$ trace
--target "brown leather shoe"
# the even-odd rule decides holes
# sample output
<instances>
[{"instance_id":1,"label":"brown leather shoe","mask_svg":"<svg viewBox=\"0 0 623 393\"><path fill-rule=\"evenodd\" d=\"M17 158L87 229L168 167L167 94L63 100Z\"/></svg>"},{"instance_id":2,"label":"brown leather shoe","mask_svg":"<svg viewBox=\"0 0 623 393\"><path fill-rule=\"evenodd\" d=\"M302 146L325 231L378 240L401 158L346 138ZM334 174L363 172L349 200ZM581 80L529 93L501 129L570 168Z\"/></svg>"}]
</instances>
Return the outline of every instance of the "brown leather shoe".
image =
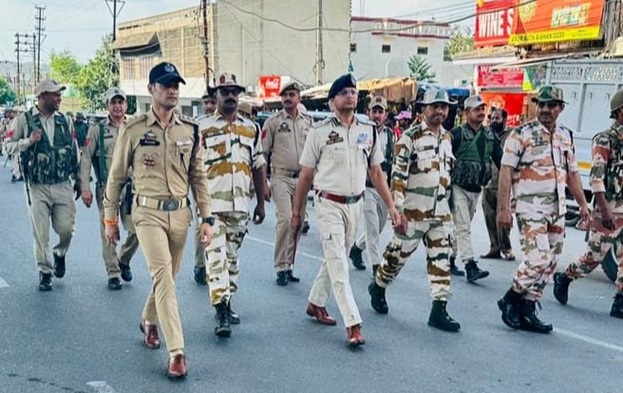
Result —
<instances>
[{"instance_id":1,"label":"brown leather shoe","mask_svg":"<svg viewBox=\"0 0 623 393\"><path fill-rule=\"evenodd\" d=\"M361 333L361 326L360 324L352 326L346 328L348 337L348 345L352 347L356 347L365 344L365 341L363 336Z\"/></svg>"},{"instance_id":2,"label":"brown leather shoe","mask_svg":"<svg viewBox=\"0 0 623 393\"><path fill-rule=\"evenodd\" d=\"M140 325L140 329L144 336L144 342L147 347L151 349L159 349L160 345L160 341L159 338L157 325L148 323L147 321L142 321Z\"/></svg>"},{"instance_id":3,"label":"brown leather shoe","mask_svg":"<svg viewBox=\"0 0 623 393\"><path fill-rule=\"evenodd\" d=\"M336 325L336 320L330 316L324 307L320 307L315 305L309 302L306 312L309 316L316 318L319 323L325 325Z\"/></svg>"},{"instance_id":4,"label":"brown leather shoe","mask_svg":"<svg viewBox=\"0 0 623 393\"><path fill-rule=\"evenodd\" d=\"M172 379L183 378L187 376L187 370L186 359L184 354L179 354L171 358L170 358L167 372L167 376Z\"/></svg>"}]
</instances>

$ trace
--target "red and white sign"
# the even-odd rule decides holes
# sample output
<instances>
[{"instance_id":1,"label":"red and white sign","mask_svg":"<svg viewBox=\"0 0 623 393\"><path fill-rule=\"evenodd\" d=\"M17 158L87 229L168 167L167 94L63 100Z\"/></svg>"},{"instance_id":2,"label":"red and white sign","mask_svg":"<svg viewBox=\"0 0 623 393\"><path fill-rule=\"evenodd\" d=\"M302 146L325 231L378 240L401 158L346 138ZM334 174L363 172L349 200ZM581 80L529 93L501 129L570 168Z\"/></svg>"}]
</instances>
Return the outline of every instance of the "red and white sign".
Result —
<instances>
[{"instance_id":1,"label":"red and white sign","mask_svg":"<svg viewBox=\"0 0 623 393\"><path fill-rule=\"evenodd\" d=\"M475 47L492 46L501 46L508 45L513 23L517 0L478 0L476 6L475 32L474 43Z\"/></svg>"},{"instance_id":2,"label":"red and white sign","mask_svg":"<svg viewBox=\"0 0 623 393\"><path fill-rule=\"evenodd\" d=\"M506 68L493 71L491 65L477 65L477 84L479 88L494 88L517 89L521 90L523 86L524 72L522 68Z\"/></svg>"},{"instance_id":3,"label":"red and white sign","mask_svg":"<svg viewBox=\"0 0 623 393\"><path fill-rule=\"evenodd\" d=\"M281 76L277 75L272 75L268 76L259 76L259 97L262 98L278 97L281 86Z\"/></svg>"},{"instance_id":4,"label":"red and white sign","mask_svg":"<svg viewBox=\"0 0 623 393\"><path fill-rule=\"evenodd\" d=\"M519 126L524 120L524 104L528 93L490 93L481 93L481 96L490 109L492 107L504 109L508 112L507 126L512 127Z\"/></svg>"}]
</instances>

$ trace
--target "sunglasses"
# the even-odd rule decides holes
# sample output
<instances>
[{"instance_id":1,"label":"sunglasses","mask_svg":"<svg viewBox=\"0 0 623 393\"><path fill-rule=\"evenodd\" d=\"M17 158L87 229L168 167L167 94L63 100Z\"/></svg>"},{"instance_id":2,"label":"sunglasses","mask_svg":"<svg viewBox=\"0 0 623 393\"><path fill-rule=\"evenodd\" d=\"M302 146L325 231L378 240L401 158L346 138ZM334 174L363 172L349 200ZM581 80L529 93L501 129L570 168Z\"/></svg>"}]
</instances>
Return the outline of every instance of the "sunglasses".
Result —
<instances>
[{"instance_id":1,"label":"sunglasses","mask_svg":"<svg viewBox=\"0 0 623 393\"><path fill-rule=\"evenodd\" d=\"M241 93L240 89L236 88L220 88L219 91L221 95L226 97L227 96L232 95L237 96Z\"/></svg>"},{"instance_id":2,"label":"sunglasses","mask_svg":"<svg viewBox=\"0 0 623 393\"><path fill-rule=\"evenodd\" d=\"M539 107L537 108L544 108L546 105L549 109L553 109L559 106L559 103L554 101L550 101L546 102L538 102L537 106Z\"/></svg>"}]
</instances>

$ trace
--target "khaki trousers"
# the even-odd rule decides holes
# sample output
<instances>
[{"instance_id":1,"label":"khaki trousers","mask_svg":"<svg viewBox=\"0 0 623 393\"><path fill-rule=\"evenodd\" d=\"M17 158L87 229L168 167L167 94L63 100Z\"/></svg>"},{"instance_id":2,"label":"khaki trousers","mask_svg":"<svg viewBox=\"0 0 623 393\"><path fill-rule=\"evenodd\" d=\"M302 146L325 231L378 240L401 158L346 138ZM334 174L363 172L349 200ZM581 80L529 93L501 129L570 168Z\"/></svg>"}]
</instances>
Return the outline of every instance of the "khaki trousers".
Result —
<instances>
[{"instance_id":1,"label":"khaki trousers","mask_svg":"<svg viewBox=\"0 0 623 393\"><path fill-rule=\"evenodd\" d=\"M53 272L53 258L49 248L50 221L54 231L59 237L59 243L53 247L53 253L58 256L65 256L72 240L75 229L76 206L74 199L73 185L68 181L52 185L34 184L29 185L31 204L29 208L34 241L34 252L35 260L41 272L48 274Z\"/></svg>"},{"instance_id":2,"label":"khaki trousers","mask_svg":"<svg viewBox=\"0 0 623 393\"><path fill-rule=\"evenodd\" d=\"M12 174L15 178L19 178L22 177L22 174L19 162L19 153L12 155Z\"/></svg>"},{"instance_id":3,"label":"khaki trousers","mask_svg":"<svg viewBox=\"0 0 623 393\"><path fill-rule=\"evenodd\" d=\"M123 226L127 233L126 239L121 246L119 254L117 254L116 246L111 244L106 237L105 233L103 199L104 187L96 185L96 200L100 216L100 228L102 249L102 253L108 278L119 278L121 273L119 264L129 265L132 257L138 248L139 244L135 229L130 215L126 214L126 207L123 202L120 208L120 219Z\"/></svg>"},{"instance_id":4,"label":"khaki trousers","mask_svg":"<svg viewBox=\"0 0 623 393\"><path fill-rule=\"evenodd\" d=\"M497 189L493 188L484 188L482 200L482 204L485 221L490 240L490 251L497 252L507 252L511 251L510 230L499 228L497 224Z\"/></svg>"},{"instance_id":5,"label":"khaki trousers","mask_svg":"<svg viewBox=\"0 0 623 393\"><path fill-rule=\"evenodd\" d=\"M195 262L195 266L200 267L204 267L205 269L206 263L206 251L202 244L201 221L198 213L196 213L196 216L194 230L194 239L195 251L194 256Z\"/></svg>"},{"instance_id":6,"label":"khaki trousers","mask_svg":"<svg viewBox=\"0 0 623 393\"><path fill-rule=\"evenodd\" d=\"M355 244L360 250L367 250L368 261L373 265L381 265L381 251L379 243L379 237L383 230L387 222L389 212L387 207L377 192L374 188L368 187L365 192L365 197L363 206L364 224L364 231L356 241Z\"/></svg>"},{"instance_id":7,"label":"khaki trousers","mask_svg":"<svg viewBox=\"0 0 623 393\"><path fill-rule=\"evenodd\" d=\"M183 252L192 215L189 208L169 212L141 207L134 204L132 217L140 245L146 260L148 268L152 281L152 287L142 314L143 319L154 324L160 324L167 348L171 352L182 350L185 346L176 295L175 276L180 270Z\"/></svg>"},{"instance_id":8,"label":"khaki trousers","mask_svg":"<svg viewBox=\"0 0 623 393\"><path fill-rule=\"evenodd\" d=\"M220 213L215 213L215 223L213 227L213 237L211 243L206 250L207 256L207 279L209 287L211 304L216 305L224 301L229 301L231 295L237 291L239 275L240 273L238 263L238 251L247 232L247 227L249 216L246 212L225 212Z\"/></svg>"},{"instance_id":9,"label":"khaki trousers","mask_svg":"<svg viewBox=\"0 0 623 393\"><path fill-rule=\"evenodd\" d=\"M460 253L460 257L464 263L474 259L474 254L471 241L471 224L477 208L478 200L480 193L470 192L458 186L452 185L453 219L455 226L455 241L452 242L453 253L455 256Z\"/></svg>"},{"instance_id":10,"label":"khaki trousers","mask_svg":"<svg viewBox=\"0 0 623 393\"><path fill-rule=\"evenodd\" d=\"M349 279L349 265L346 251L353 243L357 225L362 209L362 201L352 204L341 204L316 196L315 198L319 229L321 234L324 258L309 294L309 302L317 306L325 307L332 289L346 328L362 323L362 319L355 301Z\"/></svg>"},{"instance_id":11,"label":"khaki trousers","mask_svg":"<svg viewBox=\"0 0 623 393\"><path fill-rule=\"evenodd\" d=\"M294 242L290 223L292 215L292 208L294 193L298 179L274 175L271 181L271 186L273 198L275 204L277 221L276 226L274 257L274 266L276 272L290 270L294 267L292 265L294 249ZM307 199L306 197L300 212L301 217L305 217ZM299 240L301 235L301 230L298 234Z\"/></svg>"}]
</instances>

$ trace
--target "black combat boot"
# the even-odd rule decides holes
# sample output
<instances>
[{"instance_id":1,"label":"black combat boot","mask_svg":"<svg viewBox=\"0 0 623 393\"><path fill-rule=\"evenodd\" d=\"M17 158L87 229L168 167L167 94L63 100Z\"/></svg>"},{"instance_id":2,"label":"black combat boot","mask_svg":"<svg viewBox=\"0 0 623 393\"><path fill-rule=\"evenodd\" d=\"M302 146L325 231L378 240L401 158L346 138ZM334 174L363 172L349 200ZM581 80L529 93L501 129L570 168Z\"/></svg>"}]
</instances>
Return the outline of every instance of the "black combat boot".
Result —
<instances>
[{"instance_id":1,"label":"black combat boot","mask_svg":"<svg viewBox=\"0 0 623 393\"><path fill-rule=\"evenodd\" d=\"M375 280L377 271L380 265L372 265L372 279Z\"/></svg>"},{"instance_id":2,"label":"black combat boot","mask_svg":"<svg viewBox=\"0 0 623 393\"><path fill-rule=\"evenodd\" d=\"M377 284L374 279L368 286L368 291L371 297L371 305L374 310L381 314L388 314L388 307L385 296L385 289Z\"/></svg>"},{"instance_id":3,"label":"black combat boot","mask_svg":"<svg viewBox=\"0 0 623 393\"><path fill-rule=\"evenodd\" d=\"M240 324L240 318L238 314L234 311L232 310L231 305L231 298L227 303L227 307L230 317L230 323L234 325Z\"/></svg>"},{"instance_id":4,"label":"black combat boot","mask_svg":"<svg viewBox=\"0 0 623 393\"><path fill-rule=\"evenodd\" d=\"M286 270L286 274L288 279L288 282L292 282L296 283L300 282L300 278L299 277L294 275L292 269L288 269L290 270Z\"/></svg>"},{"instance_id":5,"label":"black combat boot","mask_svg":"<svg viewBox=\"0 0 623 393\"><path fill-rule=\"evenodd\" d=\"M216 314L215 316L217 324L215 328L215 334L220 337L230 337L231 334L230 317L227 301L223 299L223 301L215 306Z\"/></svg>"},{"instance_id":6,"label":"black combat boot","mask_svg":"<svg viewBox=\"0 0 623 393\"><path fill-rule=\"evenodd\" d=\"M354 267L358 270L364 270L367 268L366 267L362 258L362 254L363 250L362 250L355 245L354 243L349 252L349 257L352 261Z\"/></svg>"},{"instance_id":7,"label":"black combat boot","mask_svg":"<svg viewBox=\"0 0 623 393\"><path fill-rule=\"evenodd\" d=\"M520 311L520 304L522 299L522 295L516 292L511 288L507 292L502 299L499 300L497 304L502 314L501 318L506 325L514 329L518 329L521 328Z\"/></svg>"},{"instance_id":8,"label":"black combat boot","mask_svg":"<svg viewBox=\"0 0 623 393\"><path fill-rule=\"evenodd\" d=\"M66 265L65 256L59 256L55 254L53 254L54 260L54 276L58 278L63 278L66 272Z\"/></svg>"},{"instance_id":9,"label":"black combat boot","mask_svg":"<svg viewBox=\"0 0 623 393\"><path fill-rule=\"evenodd\" d=\"M465 274L465 272L461 270L457 267L455 262L456 258L454 257L450 257L450 271L451 275L460 276L464 276Z\"/></svg>"},{"instance_id":10,"label":"black combat boot","mask_svg":"<svg viewBox=\"0 0 623 393\"><path fill-rule=\"evenodd\" d=\"M132 281L133 277L132 271L130 265L128 264L122 263L118 263L121 273L121 277L123 281L128 282Z\"/></svg>"},{"instance_id":11,"label":"black combat boot","mask_svg":"<svg viewBox=\"0 0 623 393\"><path fill-rule=\"evenodd\" d=\"M553 330L553 326L540 320L537 316L537 302L524 299L523 298L521 306L521 316L520 314L521 327L522 329L538 333L549 333Z\"/></svg>"},{"instance_id":12,"label":"black combat boot","mask_svg":"<svg viewBox=\"0 0 623 393\"><path fill-rule=\"evenodd\" d=\"M434 300L428 322L428 325L439 329L450 332L458 332L460 329L460 324L449 316L446 310L446 306L447 302L440 300Z\"/></svg>"},{"instance_id":13,"label":"black combat boot","mask_svg":"<svg viewBox=\"0 0 623 393\"><path fill-rule=\"evenodd\" d=\"M610 316L618 318L623 318L623 294L617 293L614 298L614 301L611 308L610 315Z\"/></svg>"},{"instance_id":14,"label":"black combat boot","mask_svg":"<svg viewBox=\"0 0 623 393\"><path fill-rule=\"evenodd\" d=\"M288 282L288 276L286 271L281 271L277 272L276 284L279 286L287 286Z\"/></svg>"},{"instance_id":15,"label":"black combat boot","mask_svg":"<svg viewBox=\"0 0 623 393\"><path fill-rule=\"evenodd\" d=\"M39 279L40 277L39 285L38 287L40 291L48 291L52 290L52 275L51 273L47 273L39 272Z\"/></svg>"},{"instance_id":16,"label":"black combat boot","mask_svg":"<svg viewBox=\"0 0 623 393\"><path fill-rule=\"evenodd\" d=\"M554 285L553 292L555 297L561 304L566 305L568 301L568 294L569 286L572 280L568 278L566 274L561 272L556 272L554 275Z\"/></svg>"},{"instance_id":17,"label":"black combat boot","mask_svg":"<svg viewBox=\"0 0 623 393\"><path fill-rule=\"evenodd\" d=\"M482 270L478 267L477 262L473 260L469 260L466 264L465 267L467 279L468 282L471 283L475 282L475 281L489 276L489 271Z\"/></svg>"}]
</instances>

